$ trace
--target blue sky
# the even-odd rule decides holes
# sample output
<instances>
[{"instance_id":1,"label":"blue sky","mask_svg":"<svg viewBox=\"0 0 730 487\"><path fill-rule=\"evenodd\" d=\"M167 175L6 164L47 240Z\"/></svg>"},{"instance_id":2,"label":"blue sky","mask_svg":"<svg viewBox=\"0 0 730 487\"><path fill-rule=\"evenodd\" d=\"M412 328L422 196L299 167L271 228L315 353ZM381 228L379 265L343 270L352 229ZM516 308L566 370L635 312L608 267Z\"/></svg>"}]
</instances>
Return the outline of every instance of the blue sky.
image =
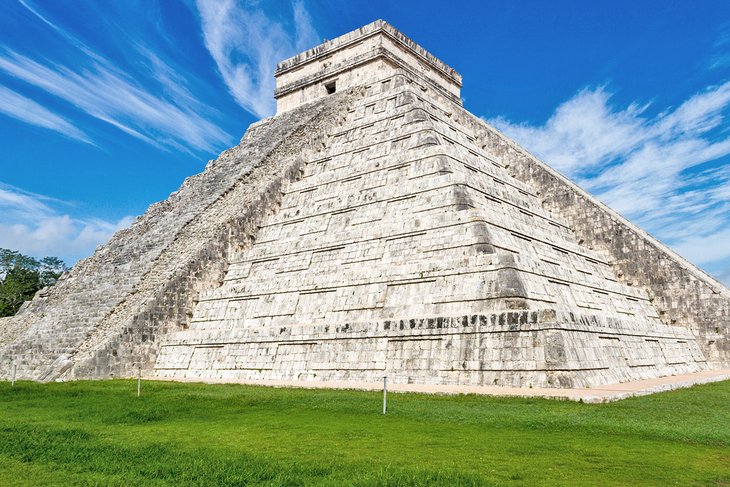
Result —
<instances>
[{"instance_id":1,"label":"blue sky","mask_svg":"<svg viewBox=\"0 0 730 487\"><path fill-rule=\"evenodd\" d=\"M38 256L57 255L72 263L85 256L156 201L176 190L185 177L202 171L207 161L238 141L249 124L273 113L273 70L277 61L379 18L387 20L462 74L464 107L492 123L572 179L727 284L730 275L730 1L616 1L408 2L296 0L266 1L203 0L85 1L0 0L0 142L3 148L0 177L0 246Z\"/></svg>"}]
</instances>

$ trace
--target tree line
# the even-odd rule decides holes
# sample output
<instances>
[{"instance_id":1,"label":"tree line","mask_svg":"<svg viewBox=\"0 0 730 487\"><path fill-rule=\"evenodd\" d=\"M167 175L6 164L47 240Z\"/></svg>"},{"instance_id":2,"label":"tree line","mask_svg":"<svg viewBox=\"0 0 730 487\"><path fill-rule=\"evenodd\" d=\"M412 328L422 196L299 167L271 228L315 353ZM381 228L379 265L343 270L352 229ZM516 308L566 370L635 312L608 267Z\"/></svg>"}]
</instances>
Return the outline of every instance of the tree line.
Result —
<instances>
[{"instance_id":1,"label":"tree line","mask_svg":"<svg viewBox=\"0 0 730 487\"><path fill-rule=\"evenodd\" d=\"M31 300L37 291L43 288L54 284L63 273L70 268L59 258L50 256L39 259L24 255L17 251L0 248L0 317L11 316L15 314L25 301Z\"/></svg>"}]
</instances>

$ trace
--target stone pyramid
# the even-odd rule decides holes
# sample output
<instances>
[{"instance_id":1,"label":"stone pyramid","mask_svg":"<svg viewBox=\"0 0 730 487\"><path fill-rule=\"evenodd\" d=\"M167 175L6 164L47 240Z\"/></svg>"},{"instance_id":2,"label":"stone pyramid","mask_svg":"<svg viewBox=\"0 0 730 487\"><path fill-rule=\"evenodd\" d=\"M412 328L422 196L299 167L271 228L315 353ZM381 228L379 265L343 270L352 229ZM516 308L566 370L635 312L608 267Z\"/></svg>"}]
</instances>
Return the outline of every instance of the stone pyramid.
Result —
<instances>
[{"instance_id":1,"label":"stone pyramid","mask_svg":"<svg viewBox=\"0 0 730 487\"><path fill-rule=\"evenodd\" d=\"M14 360L23 376L39 380L131 375L138 366L159 377L307 381L373 381L385 376L400 383L583 387L718 368L730 364L730 291L461 107L461 76L388 24L377 21L277 65L277 115L252 125L238 146L227 151L165 201L156 205L49 289L42 291L14 317L0 322L0 374L6 374Z\"/></svg>"}]
</instances>

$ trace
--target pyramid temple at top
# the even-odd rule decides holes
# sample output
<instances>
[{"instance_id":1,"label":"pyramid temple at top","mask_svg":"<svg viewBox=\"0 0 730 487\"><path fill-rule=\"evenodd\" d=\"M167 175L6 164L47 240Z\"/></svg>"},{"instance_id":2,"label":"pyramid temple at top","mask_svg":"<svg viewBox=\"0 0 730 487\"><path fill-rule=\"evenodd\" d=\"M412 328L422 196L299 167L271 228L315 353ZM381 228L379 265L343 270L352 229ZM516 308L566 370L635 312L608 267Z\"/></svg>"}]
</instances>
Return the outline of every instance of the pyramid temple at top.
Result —
<instances>
[{"instance_id":1,"label":"pyramid temple at top","mask_svg":"<svg viewBox=\"0 0 730 487\"><path fill-rule=\"evenodd\" d=\"M165 201L158 203L47 289L42 290L14 316L0 321L0 377L7 377L14 362L20 377L43 380L129 376L141 370L157 377L241 380L274 379L292 381L373 381L385 376L397 383L583 387L725 367L730 363L730 291L462 107L460 75L388 24L377 21L280 63L276 70L277 115L251 125L239 145L224 152Z\"/></svg>"}]
</instances>

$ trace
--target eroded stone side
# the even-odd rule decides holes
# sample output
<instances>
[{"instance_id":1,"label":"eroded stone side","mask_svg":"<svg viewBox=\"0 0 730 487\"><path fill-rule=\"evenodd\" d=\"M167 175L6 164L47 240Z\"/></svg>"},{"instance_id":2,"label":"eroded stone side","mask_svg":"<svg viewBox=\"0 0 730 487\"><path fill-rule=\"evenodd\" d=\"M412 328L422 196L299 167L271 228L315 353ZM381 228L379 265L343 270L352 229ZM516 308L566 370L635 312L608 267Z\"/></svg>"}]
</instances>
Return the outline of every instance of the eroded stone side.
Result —
<instances>
[{"instance_id":1,"label":"eroded stone side","mask_svg":"<svg viewBox=\"0 0 730 487\"><path fill-rule=\"evenodd\" d=\"M239 146L226 151L208 165L205 172L187 179L180 189L163 202L154 205L128 229L120 231L91 257L80 262L52 288L37 296L6 326L0 347L0 376L6 375L12 360L17 361L19 376L49 381L59 377L105 377L131 374L138 365L150 367L156 356L159 336L187 325L198 292L219 285L227 266L229 251L249 244L262 217L276 209L284 183L299 176L299 155L303 149L321 145L318 135L326 128L337 123L353 94L341 93L316 106L308 106L256 124L249 130Z\"/></svg>"},{"instance_id":2,"label":"eroded stone side","mask_svg":"<svg viewBox=\"0 0 730 487\"><path fill-rule=\"evenodd\" d=\"M544 208L566 219L583 247L605 253L621 282L646 290L664 323L685 327L692 330L709 362L717 367L730 365L730 291L720 283L606 206L490 126L464 112L465 123L470 117L481 146L499 158L515 178L530 185L540 197Z\"/></svg>"}]
</instances>

